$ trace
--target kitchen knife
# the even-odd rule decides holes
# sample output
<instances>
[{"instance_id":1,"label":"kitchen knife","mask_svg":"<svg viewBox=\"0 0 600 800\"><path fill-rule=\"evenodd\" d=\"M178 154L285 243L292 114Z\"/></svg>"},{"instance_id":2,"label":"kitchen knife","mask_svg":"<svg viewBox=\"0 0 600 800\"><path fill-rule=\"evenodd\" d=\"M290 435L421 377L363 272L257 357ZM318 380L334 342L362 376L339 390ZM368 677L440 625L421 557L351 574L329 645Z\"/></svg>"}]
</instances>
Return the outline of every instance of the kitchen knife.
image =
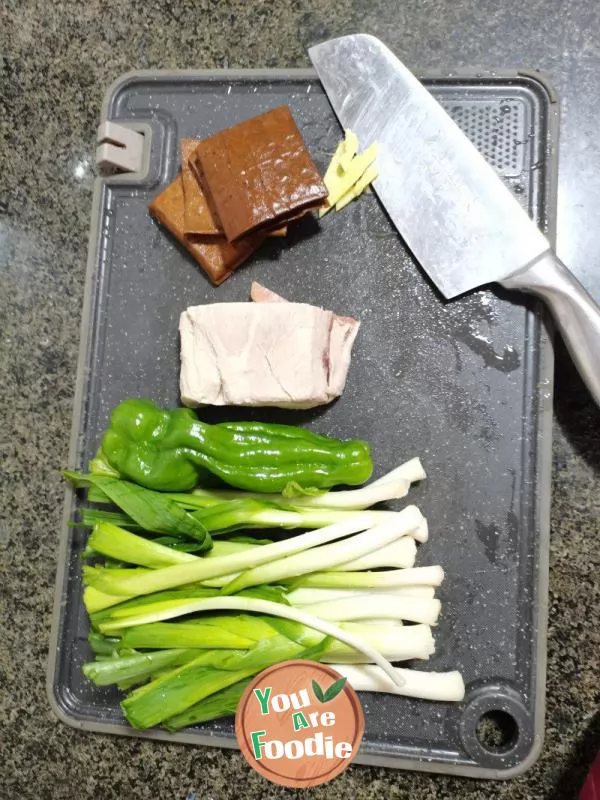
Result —
<instances>
[{"instance_id":1,"label":"kitchen knife","mask_svg":"<svg viewBox=\"0 0 600 800\"><path fill-rule=\"evenodd\" d=\"M549 247L549 243L493 169L434 98L381 41L369 35L354 34L325 42L309 49L309 55L340 123L357 134L362 149L377 140L379 177L372 185L409 248L443 295L449 299L489 282L498 282L504 287L533 293L547 301L573 359L596 402L600 405L600 308Z\"/></svg>"}]
</instances>

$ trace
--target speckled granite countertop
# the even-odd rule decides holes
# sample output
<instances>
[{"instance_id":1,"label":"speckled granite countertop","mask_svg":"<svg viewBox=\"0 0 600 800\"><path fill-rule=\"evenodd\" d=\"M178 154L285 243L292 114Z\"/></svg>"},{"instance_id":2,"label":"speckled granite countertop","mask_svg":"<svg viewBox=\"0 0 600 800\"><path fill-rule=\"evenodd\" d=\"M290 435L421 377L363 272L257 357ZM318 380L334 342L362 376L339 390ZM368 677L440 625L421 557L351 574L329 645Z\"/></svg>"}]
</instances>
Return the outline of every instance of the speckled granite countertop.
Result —
<instances>
[{"instance_id":1,"label":"speckled granite countertop","mask_svg":"<svg viewBox=\"0 0 600 800\"><path fill-rule=\"evenodd\" d=\"M380 36L417 71L472 67L487 69L527 66L545 69L562 97L558 252L598 298L600 294L600 258L596 232L600 208L600 109L600 9L586 0L456 0L410 0L401 4L385 0L284 0L280 2L220 2L181 0L97 0L45 3L34 0L4 0L0 7L0 465L0 542L2 642L0 653L0 800L63 799L189 798L282 797L290 792L272 787L250 771L239 754L88 734L64 726L53 717L45 696L45 673L63 489L57 472L67 457L93 177L90 169L95 131L104 90L117 75L133 68L196 68L307 65L306 46L328 37L361 30ZM551 798L557 800L575 798L591 760L600 747L598 521L600 509L600 413L591 404L562 350L557 353L546 744L538 764L524 777L508 783L489 783L355 766L331 784L304 794L316 798Z\"/></svg>"}]
</instances>

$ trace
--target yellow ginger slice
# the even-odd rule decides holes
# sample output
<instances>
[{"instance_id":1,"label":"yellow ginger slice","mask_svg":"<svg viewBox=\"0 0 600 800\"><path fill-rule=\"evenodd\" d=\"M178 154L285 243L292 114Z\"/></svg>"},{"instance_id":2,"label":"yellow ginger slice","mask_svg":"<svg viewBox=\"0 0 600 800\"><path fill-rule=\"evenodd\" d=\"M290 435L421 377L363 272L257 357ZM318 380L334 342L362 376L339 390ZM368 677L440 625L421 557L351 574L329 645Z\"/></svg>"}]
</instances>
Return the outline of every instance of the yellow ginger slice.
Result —
<instances>
[{"instance_id":1,"label":"yellow ginger slice","mask_svg":"<svg viewBox=\"0 0 600 800\"><path fill-rule=\"evenodd\" d=\"M348 128L345 132L345 137L338 146L330 163L323 179L329 193L333 191L357 152L358 148L358 137ZM334 206L328 203L327 205L320 210L320 217Z\"/></svg>"},{"instance_id":2,"label":"yellow ginger slice","mask_svg":"<svg viewBox=\"0 0 600 800\"><path fill-rule=\"evenodd\" d=\"M364 192L369 186L379 175L379 171L376 163L372 163L365 171L359 179L338 201L335 206L337 212L339 211Z\"/></svg>"},{"instance_id":3,"label":"yellow ginger slice","mask_svg":"<svg viewBox=\"0 0 600 800\"><path fill-rule=\"evenodd\" d=\"M328 206L318 211L321 217L343 197L346 193L350 191L356 182L361 178L363 174L376 160L378 147L375 141L362 153L353 157L346 171L340 174L341 171L336 171L329 183L327 181L327 175L324 180L329 193L328 198Z\"/></svg>"}]
</instances>

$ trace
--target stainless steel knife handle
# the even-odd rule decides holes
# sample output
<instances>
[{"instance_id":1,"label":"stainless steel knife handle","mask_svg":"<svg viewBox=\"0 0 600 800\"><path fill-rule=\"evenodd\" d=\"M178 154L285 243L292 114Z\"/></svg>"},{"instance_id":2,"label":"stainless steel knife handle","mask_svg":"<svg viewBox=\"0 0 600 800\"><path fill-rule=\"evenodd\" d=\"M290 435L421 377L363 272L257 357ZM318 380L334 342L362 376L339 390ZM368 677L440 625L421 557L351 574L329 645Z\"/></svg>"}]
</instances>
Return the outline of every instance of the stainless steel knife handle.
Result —
<instances>
[{"instance_id":1,"label":"stainless steel knife handle","mask_svg":"<svg viewBox=\"0 0 600 800\"><path fill-rule=\"evenodd\" d=\"M548 251L528 268L501 281L502 285L510 289L517 289L535 294L545 300L550 308L567 347L579 372L595 401L600 407L600 308L579 282L554 253Z\"/></svg>"}]
</instances>

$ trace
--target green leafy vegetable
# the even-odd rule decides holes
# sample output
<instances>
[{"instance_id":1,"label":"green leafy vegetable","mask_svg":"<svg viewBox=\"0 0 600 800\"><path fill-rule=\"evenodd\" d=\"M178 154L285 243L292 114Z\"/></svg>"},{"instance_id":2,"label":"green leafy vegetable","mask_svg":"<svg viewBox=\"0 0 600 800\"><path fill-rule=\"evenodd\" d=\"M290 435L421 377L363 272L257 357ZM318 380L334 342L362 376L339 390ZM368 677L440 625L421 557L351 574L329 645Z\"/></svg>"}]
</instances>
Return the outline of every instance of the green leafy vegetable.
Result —
<instances>
[{"instance_id":1,"label":"green leafy vegetable","mask_svg":"<svg viewBox=\"0 0 600 800\"><path fill-rule=\"evenodd\" d=\"M199 586L189 586L156 593L152 595L129 598L119 598L108 607L94 609L88 602L88 591L93 588L87 585L84 594L84 601L93 627L97 628L99 624L117 612L134 615L139 614L141 610L151 605L172 600L180 600L184 598L194 598L198 599L214 597L219 594L218 590L212 588ZM87 576L84 572L84 583Z\"/></svg>"},{"instance_id":2,"label":"green leafy vegetable","mask_svg":"<svg viewBox=\"0 0 600 800\"><path fill-rule=\"evenodd\" d=\"M134 596L151 593L187 584L234 573L241 569L247 569L297 553L308 548L341 538L363 530L368 527L371 520L368 511L353 515L350 519L282 541L252 549L251 551L234 554L220 558L196 559L188 564L181 564L156 570L152 574L133 576L129 578L111 578L100 573L94 576L94 582L89 584L109 595Z\"/></svg>"},{"instance_id":3,"label":"green leafy vegetable","mask_svg":"<svg viewBox=\"0 0 600 800\"><path fill-rule=\"evenodd\" d=\"M258 423L235 423L207 426L186 409L165 412L144 401L131 401L117 408L89 475L65 472L76 488L87 488L87 500L100 506L81 508L79 526L92 526L83 563L84 601L92 623L88 640L95 659L84 665L84 675L100 686L115 685L128 693L121 706L130 724L143 730L159 723L174 731L233 713L251 678L263 669L282 660L301 658L333 663L342 677L326 688L313 681L313 691L320 703L330 702L342 692L354 664L358 680L411 696L458 700L461 678L394 670L389 661L429 657L434 648L430 625L436 622L440 605L433 592L444 576L440 567L413 568L417 541L427 540L427 522L413 505L400 512L362 510L372 504L404 496L410 483L426 477L417 458L364 487L346 491L325 491L343 471L357 475L351 459L352 443L339 442L296 428ZM308 532L290 538L258 539L245 535L211 540L210 533L225 535L237 530L309 528ZM235 486L255 491L213 488L211 471ZM199 480L207 482L201 489L188 490ZM426 624L402 625L401 618ZM122 479L135 474L137 483Z\"/></svg>"},{"instance_id":4,"label":"green leafy vegetable","mask_svg":"<svg viewBox=\"0 0 600 800\"><path fill-rule=\"evenodd\" d=\"M126 717L135 728L146 728L160 723L169 717L178 714L212 694L260 671L270 664L296 657L301 650L300 646L282 636L278 635L265 641L260 642L248 651L223 651L223 655L211 651L203 653L185 665L170 672L131 694L122 704Z\"/></svg>"},{"instance_id":5,"label":"green leafy vegetable","mask_svg":"<svg viewBox=\"0 0 600 800\"><path fill-rule=\"evenodd\" d=\"M206 549L210 549L212 542L206 528L190 514L169 498L133 483L109 476L91 474L87 475L65 471L64 475L76 485L90 484L99 489L129 517L145 530L193 538L204 544Z\"/></svg>"},{"instance_id":6,"label":"green leafy vegetable","mask_svg":"<svg viewBox=\"0 0 600 800\"><path fill-rule=\"evenodd\" d=\"M246 688L250 682L251 678L246 678L207 697L191 706L180 714L167 718L164 724L167 729L173 732L207 721L235 714L240 700Z\"/></svg>"},{"instance_id":7,"label":"green leafy vegetable","mask_svg":"<svg viewBox=\"0 0 600 800\"><path fill-rule=\"evenodd\" d=\"M354 588L360 589L408 586L439 586L443 580L444 573L441 567L437 566L379 571L353 572L335 571L314 572L290 580L289 583L295 587Z\"/></svg>"},{"instance_id":8,"label":"green leafy vegetable","mask_svg":"<svg viewBox=\"0 0 600 800\"><path fill-rule=\"evenodd\" d=\"M279 603L249 597L236 596L232 597L218 597L180 602L157 604L149 604L136 615L113 613L109 619L98 624L100 632L114 634L132 626L171 619L180 616L207 611L217 611L234 610L267 614L294 620L343 642L361 652L370 660L381 666L384 672L395 682L399 680L389 662L377 651L350 631L311 615L302 610L285 606Z\"/></svg>"},{"instance_id":9,"label":"green leafy vegetable","mask_svg":"<svg viewBox=\"0 0 600 800\"><path fill-rule=\"evenodd\" d=\"M112 656L114 652L118 649L121 640L117 637L107 637L92 630L88 636L88 641L93 651L97 655L105 655Z\"/></svg>"},{"instance_id":10,"label":"green leafy vegetable","mask_svg":"<svg viewBox=\"0 0 600 800\"><path fill-rule=\"evenodd\" d=\"M415 506L408 506L401 512L391 514L387 521L353 537L294 554L271 563L264 563L242 573L224 587L223 593L234 593L253 584L270 583L313 572L317 569L331 569L351 560L364 556L372 551L386 546L415 529L421 522L422 516Z\"/></svg>"},{"instance_id":11,"label":"green leafy vegetable","mask_svg":"<svg viewBox=\"0 0 600 800\"><path fill-rule=\"evenodd\" d=\"M199 649L236 649L252 647L255 643L253 639L232 633L216 625L204 624L200 621L196 620L190 622L168 623L155 623L133 627L126 630L121 640L121 647L152 649L192 648Z\"/></svg>"},{"instance_id":12,"label":"green leafy vegetable","mask_svg":"<svg viewBox=\"0 0 600 800\"><path fill-rule=\"evenodd\" d=\"M79 512L80 521L70 523L71 527L92 527L101 522L109 522L120 527L135 531L144 531L145 529L140 526L129 516L121 512L94 508L82 507ZM160 531L155 532L160 534Z\"/></svg>"},{"instance_id":13,"label":"green leafy vegetable","mask_svg":"<svg viewBox=\"0 0 600 800\"><path fill-rule=\"evenodd\" d=\"M194 555L169 548L140 536L105 521L95 526L88 540L88 546L98 553L113 559L126 561L130 563L153 568L164 567L179 564L193 563L200 559Z\"/></svg>"},{"instance_id":14,"label":"green leafy vegetable","mask_svg":"<svg viewBox=\"0 0 600 800\"><path fill-rule=\"evenodd\" d=\"M188 650L176 649L159 651L151 653L143 653L100 661L89 662L83 665L84 675L99 686L104 686L133 680L140 682L147 679L158 669L184 664L197 656L197 650Z\"/></svg>"}]
</instances>

